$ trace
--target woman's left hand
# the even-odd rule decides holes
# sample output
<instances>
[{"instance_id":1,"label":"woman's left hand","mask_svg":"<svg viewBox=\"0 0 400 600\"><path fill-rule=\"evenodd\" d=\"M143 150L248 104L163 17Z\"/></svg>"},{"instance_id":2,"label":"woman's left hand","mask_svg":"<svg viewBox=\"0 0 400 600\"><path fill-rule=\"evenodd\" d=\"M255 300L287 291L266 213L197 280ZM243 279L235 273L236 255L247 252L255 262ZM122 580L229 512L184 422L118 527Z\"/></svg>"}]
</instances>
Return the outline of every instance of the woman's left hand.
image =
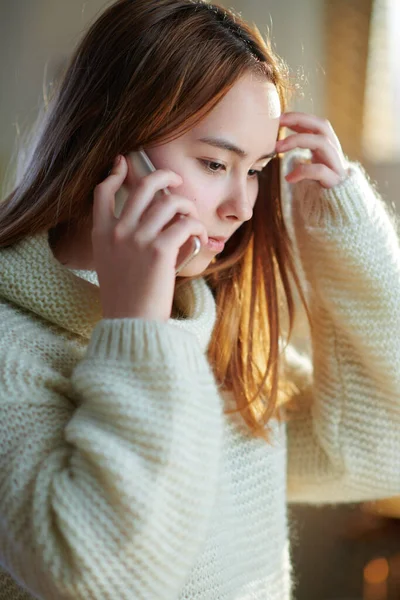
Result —
<instances>
[{"instance_id":1,"label":"woman's left hand","mask_svg":"<svg viewBox=\"0 0 400 600\"><path fill-rule=\"evenodd\" d=\"M291 184L306 179L316 180L325 188L330 188L342 182L347 176L347 169L348 165L343 153L340 143L329 121L310 114L299 112L287 112L280 115L280 126L289 128L297 132L276 143L276 150L279 154L297 148L311 149L312 155L311 163L302 163L286 176L286 180Z\"/></svg>"}]
</instances>

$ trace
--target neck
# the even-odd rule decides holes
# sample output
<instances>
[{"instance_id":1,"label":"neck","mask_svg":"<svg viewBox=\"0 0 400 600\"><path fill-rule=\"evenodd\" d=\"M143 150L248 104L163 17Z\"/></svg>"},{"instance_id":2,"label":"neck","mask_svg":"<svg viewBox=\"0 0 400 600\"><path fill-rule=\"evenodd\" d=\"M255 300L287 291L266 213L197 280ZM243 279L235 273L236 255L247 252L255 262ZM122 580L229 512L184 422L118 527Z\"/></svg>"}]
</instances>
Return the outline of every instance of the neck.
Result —
<instances>
[{"instance_id":1,"label":"neck","mask_svg":"<svg viewBox=\"0 0 400 600\"><path fill-rule=\"evenodd\" d=\"M49 243L54 256L63 265L73 269L86 270L94 270L93 252L91 240L91 226L82 228L70 223L62 223L50 230L49 237Z\"/></svg>"}]
</instances>

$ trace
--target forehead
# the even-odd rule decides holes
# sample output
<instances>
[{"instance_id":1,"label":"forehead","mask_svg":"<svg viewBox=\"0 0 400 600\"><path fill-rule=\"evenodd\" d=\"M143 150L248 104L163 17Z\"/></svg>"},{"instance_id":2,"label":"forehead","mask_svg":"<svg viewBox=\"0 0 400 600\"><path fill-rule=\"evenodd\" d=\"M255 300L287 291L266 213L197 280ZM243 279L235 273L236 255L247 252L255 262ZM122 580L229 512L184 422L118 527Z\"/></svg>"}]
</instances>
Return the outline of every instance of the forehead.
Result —
<instances>
[{"instance_id":1,"label":"forehead","mask_svg":"<svg viewBox=\"0 0 400 600\"><path fill-rule=\"evenodd\" d=\"M273 144L277 137L281 112L279 96L275 86L267 80L249 73L237 81L229 91L206 117L192 129L191 135L197 137L201 135L222 135L252 153L260 150L260 155L265 151L272 148Z\"/></svg>"}]
</instances>

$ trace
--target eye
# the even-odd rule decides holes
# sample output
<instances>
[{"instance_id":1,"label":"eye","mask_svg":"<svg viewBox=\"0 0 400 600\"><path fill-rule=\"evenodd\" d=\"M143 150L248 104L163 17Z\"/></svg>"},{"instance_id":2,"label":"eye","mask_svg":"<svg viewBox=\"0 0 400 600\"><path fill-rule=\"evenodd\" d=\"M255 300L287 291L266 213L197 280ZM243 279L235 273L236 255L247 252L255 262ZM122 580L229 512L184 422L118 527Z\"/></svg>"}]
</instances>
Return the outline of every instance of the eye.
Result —
<instances>
[{"instance_id":1,"label":"eye","mask_svg":"<svg viewBox=\"0 0 400 600\"><path fill-rule=\"evenodd\" d=\"M212 161L203 159L199 159L200 162L205 169L209 172L215 174L227 169L225 165L216 161ZM249 176L252 178L262 175L263 170L257 170L253 169L248 171Z\"/></svg>"},{"instance_id":2,"label":"eye","mask_svg":"<svg viewBox=\"0 0 400 600\"><path fill-rule=\"evenodd\" d=\"M249 174L250 177L254 177L258 175L261 175L262 174L262 170L249 170L248 174Z\"/></svg>"},{"instance_id":3,"label":"eye","mask_svg":"<svg viewBox=\"0 0 400 600\"><path fill-rule=\"evenodd\" d=\"M223 169L225 169L225 165L222 164L215 161L211 161L202 159L200 162L205 168L208 171L213 173L217 173L221 171Z\"/></svg>"}]
</instances>

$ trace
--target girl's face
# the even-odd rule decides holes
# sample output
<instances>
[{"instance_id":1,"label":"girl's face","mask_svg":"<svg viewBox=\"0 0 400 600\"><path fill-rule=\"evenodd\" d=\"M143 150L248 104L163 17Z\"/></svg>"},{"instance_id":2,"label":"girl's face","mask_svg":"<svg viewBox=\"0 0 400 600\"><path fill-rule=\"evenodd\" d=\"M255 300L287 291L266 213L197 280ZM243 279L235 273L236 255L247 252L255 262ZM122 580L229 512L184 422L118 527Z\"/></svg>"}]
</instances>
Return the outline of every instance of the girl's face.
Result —
<instances>
[{"instance_id":1,"label":"girl's face","mask_svg":"<svg viewBox=\"0 0 400 600\"><path fill-rule=\"evenodd\" d=\"M219 103L200 123L180 137L170 142L145 149L156 168L169 168L183 177L183 184L173 189L175 193L192 200L196 205L199 218L205 226L209 237L230 237L246 221L251 219L258 192L258 181L259 173L271 159L268 155L275 154L275 146L279 129L280 101L275 85L249 73L239 80ZM183 276L194 276L202 273L218 252L203 245L200 251L178 275Z\"/></svg>"}]
</instances>

